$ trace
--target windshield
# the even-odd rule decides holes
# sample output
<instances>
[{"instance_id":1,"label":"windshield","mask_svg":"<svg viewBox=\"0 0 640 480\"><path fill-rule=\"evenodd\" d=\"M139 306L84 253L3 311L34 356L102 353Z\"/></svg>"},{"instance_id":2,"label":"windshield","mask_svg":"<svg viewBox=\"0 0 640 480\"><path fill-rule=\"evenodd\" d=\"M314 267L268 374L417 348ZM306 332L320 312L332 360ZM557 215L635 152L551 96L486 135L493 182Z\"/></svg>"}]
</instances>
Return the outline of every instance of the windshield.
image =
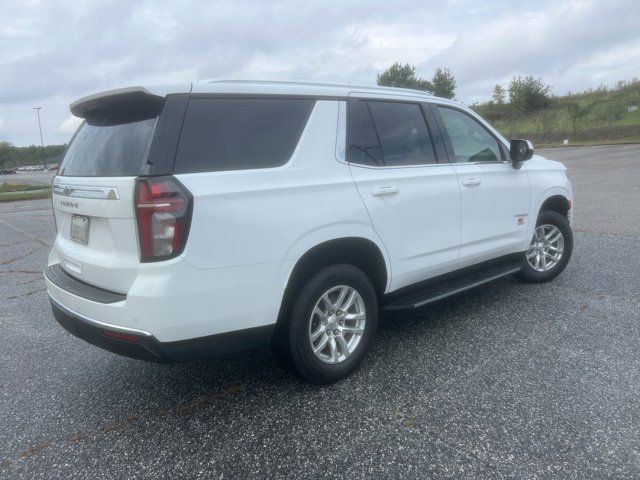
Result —
<instances>
[{"instance_id":1,"label":"windshield","mask_svg":"<svg viewBox=\"0 0 640 480\"><path fill-rule=\"evenodd\" d=\"M136 176L146 173L146 158L153 131L156 123L156 117L145 120L117 125L103 126L95 126L85 122L78 131L71 142L62 163L59 174L66 176Z\"/></svg>"}]
</instances>

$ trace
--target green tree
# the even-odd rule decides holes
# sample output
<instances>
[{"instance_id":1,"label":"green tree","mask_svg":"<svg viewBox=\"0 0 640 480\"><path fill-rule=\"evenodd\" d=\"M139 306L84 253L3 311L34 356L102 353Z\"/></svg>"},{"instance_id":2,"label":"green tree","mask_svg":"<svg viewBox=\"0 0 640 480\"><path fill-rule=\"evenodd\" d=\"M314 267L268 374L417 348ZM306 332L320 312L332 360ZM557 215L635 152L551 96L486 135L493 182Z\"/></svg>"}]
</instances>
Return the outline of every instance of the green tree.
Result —
<instances>
[{"instance_id":1,"label":"green tree","mask_svg":"<svg viewBox=\"0 0 640 480\"><path fill-rule=\"evenodd\" d=\"M11 158L12 144L8 142L4 141L0 141L0 170L4 170L6 164L7 166Z\"/></svg>"},{"instance_id":2,"label":"green tree","mask_svg":"<svg viewBox=\"0 0 640 480\"><path fill-rule=\"evenodd\" d=\"M437 68L431 81L433 94L439 97L453 99L455 95L456 84L455 77L449 69L445 68L446 69Z\"/></svg>"},{"instance_id":3,"label":"green tree","mask_svg":"<svg viewBox=\"0 0 640 480\"><path fill-rule=\"evenodd\" d=\"M416 74L414 66L407 64L403 65L397 62L396 62L383 72L377 75L377 84L381 86L387 86L396 87L417 89L431 92L433 87L430 82L419 77Z\"/></svg>"},{"instance_id":4,"label":"green tree","mask_svg":"<svg viewBox=\"0 0 640 480\"><path fill-rule=\"evenodd\" d=\"M578 103L578 102L568 103L567 108L571 121L573 135L575 136L581 121L588 113L588 109Z\"/></svg>"},{"instance_id":5,"label":"green tree","mask_svg":"<svg viewBox=\"0 0 640 480\"><path fill-rule=\"evenodd\" d=\"M41 165L43 157L47 160L47 163L58 163L60 160L66 148L66 145L48 145L44 147L44 153L42 147L33 145L25 147L17 147L6 141L0 141L0 170L8 169L24 165Z\"/></svg>"},{"instance_id":6,"label":"green tree","mask_svg":"<svg viewBox=\"0 0 640 480\"><path fill-rule=\"evenodd\" d=\"M498 84L493 88L492 100L495 104L502 105L505 103L506 97L506 92L504 88L500 85Z\"/></svg>"},{"instance_id":7,"label":"green tree","mask_svg":"<svg viewBox=\"0 0 640 480\"><path fill-rule=\"evenodd\" d=\"M511 81L508 88L510 105L516 113L528 113L540 110L548 106L550 102L550 93L551 87L543 83L541 79L530 76L524 77L516 76Z\"/></svg>"}]
</instances>

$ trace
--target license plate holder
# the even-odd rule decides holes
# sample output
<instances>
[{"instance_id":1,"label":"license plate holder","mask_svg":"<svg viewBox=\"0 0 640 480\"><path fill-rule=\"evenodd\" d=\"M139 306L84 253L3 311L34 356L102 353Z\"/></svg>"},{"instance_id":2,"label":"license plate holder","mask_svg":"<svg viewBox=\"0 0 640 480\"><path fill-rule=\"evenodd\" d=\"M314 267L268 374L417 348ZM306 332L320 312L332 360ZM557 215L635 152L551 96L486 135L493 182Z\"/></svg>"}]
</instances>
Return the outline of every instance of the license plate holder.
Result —
<instances>
[{"instance_id":1,"label":"license plate holder","mask_svg":"<svg viewBox=\"0 0 640 480\"><path fill-rule=\"evenodd\" d=\"M71 239L76 242L85 245L89 244L88 243L90 224L90 220L88 217L74 214L71 219L70 236Z\"/></svg>"}]
</instances>

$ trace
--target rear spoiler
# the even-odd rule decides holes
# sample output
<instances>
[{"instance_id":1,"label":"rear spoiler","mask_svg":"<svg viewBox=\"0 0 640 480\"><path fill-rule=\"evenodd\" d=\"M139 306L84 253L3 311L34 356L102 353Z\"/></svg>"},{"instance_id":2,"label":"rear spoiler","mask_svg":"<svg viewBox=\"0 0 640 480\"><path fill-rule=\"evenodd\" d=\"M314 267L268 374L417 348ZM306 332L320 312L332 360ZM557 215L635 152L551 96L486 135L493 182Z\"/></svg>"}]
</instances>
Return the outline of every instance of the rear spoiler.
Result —
<instances>
[{"instance_id":1,"label":"rear spoiler","mask_svg":"<svg viewBox=\"0 0 640 480\"><path fill-rule=\"evenodd\" d=\"M143 87L137 86L102 92L84 97L70 104L70 110L73 115L85 119L90 125L112 125L144 120L158 116L162 110L166 97L153 94Z\"/></svg>"}]
</instances>

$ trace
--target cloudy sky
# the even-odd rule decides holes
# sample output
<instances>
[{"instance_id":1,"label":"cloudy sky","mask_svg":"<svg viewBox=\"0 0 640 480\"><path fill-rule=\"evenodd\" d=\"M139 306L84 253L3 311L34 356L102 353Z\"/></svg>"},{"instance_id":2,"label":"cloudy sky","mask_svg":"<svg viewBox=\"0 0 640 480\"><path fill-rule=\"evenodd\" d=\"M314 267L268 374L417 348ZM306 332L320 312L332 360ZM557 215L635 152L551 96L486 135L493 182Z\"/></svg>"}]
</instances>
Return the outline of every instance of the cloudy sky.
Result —
<instances>
[{"instance_id":1,"label":"cloudy sky","mask_svg":"<svg viewBox=\"0 0 640 480\"><path fill-rule=\"evenodd\" d=\"M64 0L36 1L0 0L0 139L22 146L39 142L34 106L41 106L45 143L66 143L78 124L68 111L68 103L81 96L101 90L139 84L181 82L211 78L299 80L374 85L377 74L395 61L414 64L420 76L429 78L436 67L449 67L458 81L457 99L467 104L488 99L495 83L506 84L514 74L541 76L559 94L640 76L640 0L515 2L498 0L292 1L270 0L200 1Z\"/></svg>"}]
</instances>

